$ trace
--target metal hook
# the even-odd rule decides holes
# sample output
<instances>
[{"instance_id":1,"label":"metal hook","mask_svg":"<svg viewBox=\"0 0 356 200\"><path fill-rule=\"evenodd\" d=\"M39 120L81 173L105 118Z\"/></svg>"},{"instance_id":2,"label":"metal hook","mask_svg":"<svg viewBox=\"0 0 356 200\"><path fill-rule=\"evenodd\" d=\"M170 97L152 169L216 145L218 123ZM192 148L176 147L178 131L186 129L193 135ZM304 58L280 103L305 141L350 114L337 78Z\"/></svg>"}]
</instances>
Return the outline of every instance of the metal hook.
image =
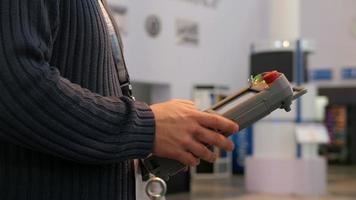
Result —
<instances>
[{"instance_id":1,"label":"metal hook","mask_svg":"<svg viewBox=\"0 0 356 200\"><path fill-rule=\"evenodd\" d=\"M167 188L166 182L162 179L158 177L154 176L152 176L148 181L146 187L146 193L150 199L155 200L159 200L166 196ZM154 187L157 185L159 185L161 188L157 190L158 189ZM159 192L156 192L157 191Z\"/></svg>"}]
</instances>

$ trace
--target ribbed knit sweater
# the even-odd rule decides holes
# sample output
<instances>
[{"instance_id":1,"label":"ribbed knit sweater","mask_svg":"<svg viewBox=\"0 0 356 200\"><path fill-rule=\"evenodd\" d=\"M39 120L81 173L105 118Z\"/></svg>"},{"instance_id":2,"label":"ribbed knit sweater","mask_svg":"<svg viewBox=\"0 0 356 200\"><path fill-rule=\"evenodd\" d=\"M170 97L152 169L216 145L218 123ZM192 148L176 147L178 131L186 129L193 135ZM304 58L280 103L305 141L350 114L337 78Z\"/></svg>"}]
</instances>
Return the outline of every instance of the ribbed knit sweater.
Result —
<instances>
[{"instance_id":1,"label":"ribbed knit sweater","mask_svg":"<svg viewBox=\"0 0 356 200\"><path fill-rule=\"evenodd\" d=\"M132 159L146 157L151 151L153 146L155 126L153 113L146 104L134 101L122 95L112 56L112 51L105 22L97 0L0 0L0 200L7 200L130 200L135 199L135 179Z\"/></svg>"}]
</instances>

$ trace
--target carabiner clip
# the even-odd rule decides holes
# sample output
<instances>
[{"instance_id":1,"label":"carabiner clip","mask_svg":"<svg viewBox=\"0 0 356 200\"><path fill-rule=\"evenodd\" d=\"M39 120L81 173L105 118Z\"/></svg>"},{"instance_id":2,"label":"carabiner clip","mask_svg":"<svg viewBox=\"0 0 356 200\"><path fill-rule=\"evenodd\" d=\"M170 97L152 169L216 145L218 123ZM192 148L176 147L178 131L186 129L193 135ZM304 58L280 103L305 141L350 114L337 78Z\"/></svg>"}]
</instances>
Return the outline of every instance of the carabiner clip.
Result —
<instances>
[{"instance_id":1,"label":"carabiner clip","mask_svg":"<svg viewBox=\"0 0 356 200\"><path fill-rule=\"evenodd\" d=\"M167 191L167 187L166 182L162 179L158 177L154 176L151 176L149 180L147 182L146 187L145 189L146 193L151 200L160 200L165 197Z\"/></svg>"}]
</instances>

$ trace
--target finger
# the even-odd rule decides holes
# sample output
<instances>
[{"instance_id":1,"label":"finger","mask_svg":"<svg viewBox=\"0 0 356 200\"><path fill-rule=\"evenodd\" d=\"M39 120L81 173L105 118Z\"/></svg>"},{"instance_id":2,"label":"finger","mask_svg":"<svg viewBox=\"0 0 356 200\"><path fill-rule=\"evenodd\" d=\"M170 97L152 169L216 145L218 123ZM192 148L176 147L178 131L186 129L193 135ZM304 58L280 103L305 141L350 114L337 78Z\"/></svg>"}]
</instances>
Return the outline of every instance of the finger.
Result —
<instances>
[{"instance_id":1,"label":"finger","mask_svg":"<svg viewBox=\"0 0 356 200\"><path fill-rule=\"evenodd\" d=\"M194 141L189 145L188 150L196 157L212 163L216 161L216 155L205 146L202 144L198 142Z\"/></svg>"},{"instance_id":2,"label":"finger","mask_svg":"<svg viewBox=\"0 0 356 200\"><path fill-rule=\"evenodd\" d=\"M234 143L228 139L228 138L222 135L221 134L206 128L202 127L201 127L195 135L195 139L202 143L209 145L212 145L224 150L231 151L234 149Z\"/></svg>"},{"instance_id":3,"label":"finger","mask_svg":"<svg viewBox=\"0 0 356 200\"><path fill-rule=\"evenodd\" d=\"M235 133L237 132L239 128L237 124L234 122L226 118L219 115L207 113L205 112L200 112L200 113L197 118L198 122L198 123L207 128L213 129L214 130L218 130L222 132L223 133L229 133L227 134Z\"/></svg>"},{"instance_id":4,"label":"finger","mask_svg":"<svg viewBox=\"0 0 356 200\"><path fill-rule=\"evenodd\" d=\"M184 151L180 151L176 153L178 155L173 159L175 159L184 164L185 165L192 167L194 167L200 164L200 160L195 157L192 153Z\"/></svg>"}]
</instances>

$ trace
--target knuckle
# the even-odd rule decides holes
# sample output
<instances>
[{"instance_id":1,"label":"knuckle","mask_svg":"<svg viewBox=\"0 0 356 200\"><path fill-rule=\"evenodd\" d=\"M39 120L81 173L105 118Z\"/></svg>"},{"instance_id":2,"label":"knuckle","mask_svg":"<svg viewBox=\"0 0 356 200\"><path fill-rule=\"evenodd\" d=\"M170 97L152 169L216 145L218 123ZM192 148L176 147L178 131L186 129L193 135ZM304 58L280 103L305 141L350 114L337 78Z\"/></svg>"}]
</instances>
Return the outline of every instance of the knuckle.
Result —
<instances>
[{"instance_id":1,"label":"knuckle","mask_svg":"<svg viewBox=\"0 0 356 200\"><path fill-rule=\"evenodd\" d=\"M185 164L190 166L194 166L196 161L195 160L192 156L189 156L189 154L184 157L182 162Z\"/></svg>"},{"instance_id":2,"label":"knuckle","mask_svg":"<svg viewBox=\"0 0 356 200\"><path fill-rule=\"evenodd\" d=\"M191 161L191 166L195 166L194 167L198 165L198 159L197 159L193 157L192 156L190 163Z\"/></svg>"},{"instance_id":3,"label":"knuckle","mask_svg":"<svg viewBox=\"0 0 356 200\"><path fill-rule=\"evenodd\" d=\"M194 138L200 141L203 140L203 133L202 132L197 130L197 131L194 132Z\"/></svg>"},{"instance_id":4,"label":"knuckle","mask_svg":"<svg viewBox=\"0 0 356 200\"><path fill-rule=\"evenodd\" d=\"M200 144L196 144L196 145L193 150L192 153L197 157L204 157L206 153L204 149Z\"/></svg>"},{"instance_id":5,"label":"knuckle","mask_svg":"<svg viewBox=\"0 0 356 200\"><path fill-rule=\"evenodd\" d=\"M190 100L188 100L186 101L192 104L195 104L195 102Z\"/></svg>"},{"instance_id":6,"label":"knuckle","mask_svg":"<svg viewBox=\"0 0 356 200\"><path fill-rule=\"evenodd\" d=\"M236 124L234 122L230 121L228 124L228 131L232 133L237 131Z\"/></svg>"},{"instance_id":7,"label":"knuckle","mask_svg":"<svg viewBox=\"0 0 356 200\"><path fill-rule=\"evenodd\" d=\"M184 147L190 146L191 142L191 139L189 137L185 137L181 139L181 145Z\"/></svg>"},{"instance_id":8,"label":"knuckle","mask_svg":"<svg viewBox=\"0 0 356 200\"><path fill-rule=\"evenodd\" d=\"M211 115L211 118L210 119L212 124L215 126L219 125L220 121L220 118L216 115Z\"/></svg>"},{"instance_id":9,"label":"knuckle","mask_svg":"<svg viewBox=\"0 0 356 200\"><path fill-rule=\"evenodd\" d=\"M196 161L194 160L189 160L189 165L193 167L197 166L196 165Z\"/></svg>"},{"instance_id":10,"label":"knuckle","mask_svg":"<svg viewBox=\"0 0 356 200\"><path fill-rule=\"evenodd\" d=\"M190 166L189 160L185 157L182 157L178 160L185 165L189 165Z\"/></svg>"},{"instance_id":11,"label":"knuckle","mask_svg":"<svg viewBox=\"0 0 356 200\"><path fill-rule=\"evenodd\" d=\"M209 161L213 155L213 153L209 150L206 148L202 151L203 153L202 154L202 158L205 160Z\"/></svg>"},{"instance_id":12,"label":"knuckle","mask_svg":"<svg viewBox=\"0 0 356 200\"><path fill-rule=\"evenodd\" d=\"M219 133L215 133L213 137L213 140L215 144L219 145L223 142L225 138L221 135Z\"/></svg>"},{"instance_id":13,"label":"knuckle","mask_svg":"<svg viewBox=\"0 0 356 200\"><path fill-rule=\"evenodd\" d=\"M204 133L206 134L201 134L201 141L209 145L213 145L215 141L215 139L213 135L212 134Z\"/></svg>"},{"instance_id":14,"label":"knuckle","mask_svg":"<svg viewBox=\"0 0 356 200\"><path fill-rule=\"evenodd\" d=\"M186 156L181 157L180 163L181 162L186 165L191 166L195 166L196 162L195 159L190 156L184 155Z\"/></svg>"},{"instance_id":15,"label":"knuckle","mask_svg":"<svg viewBox=\"0 0 356 200\"><path fill-rule=\"evenodd\" d=\"M213 155L213 151L212 153L208 148L205 147L204 149L204 153L205 155L209 155L209 156Z\"/></svg>"},{"instance_id":16,"label":"knuckle","mask_svg":"<svg viewBox=\"0 0 356 200\"><path fill-rule=\"evenodd\" d=\"M186 103L193 105L196 103L190 100L185 100Z\"/></svg>"},{"instance_id":17,"label":"knuckle","mask_svg":"<svg viewBox=\"0 0 356 200\"><path fill-rule=\"evenodd\" d=\"M190 120L194 120L198 117L197 116L196 112L195 112L191 110L190 111L186 113L185 117Z\"/></svg>"},{"instance_id":18,"label":"knuckle","mask_svg":"<svg viewBox=\"0 0 356 200\"><path fill-rule=\"evenodd\" d=\"M186 123L191 123L189 122L193 121L193 119L192 115L190 111L183 111L180 115L180 120Z\"/></svg>"},{"instance_id":19,"label":"knuckle","mask_svg":"<svg viewBox=\"0 0 356 200\"><path fill-rule=\"evenodd\" d=\"M199 132L199 128L200 128L197 124L193 123L191 123L188 129L188 130L190 133L195 135L196 134Z\"/></svg>"}]
</instances>

